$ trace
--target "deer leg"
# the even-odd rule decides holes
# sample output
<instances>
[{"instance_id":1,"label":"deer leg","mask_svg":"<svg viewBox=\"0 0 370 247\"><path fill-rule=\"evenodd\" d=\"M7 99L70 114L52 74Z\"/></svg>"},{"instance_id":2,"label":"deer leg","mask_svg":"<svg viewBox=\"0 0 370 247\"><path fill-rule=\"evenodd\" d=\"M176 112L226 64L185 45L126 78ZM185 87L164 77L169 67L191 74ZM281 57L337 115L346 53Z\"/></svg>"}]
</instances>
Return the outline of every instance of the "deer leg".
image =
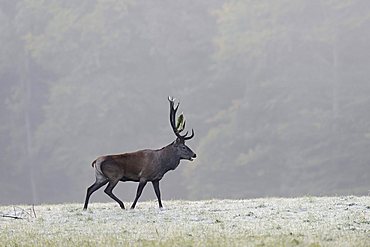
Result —
<instances>
[{"instance_id":1,"label":"deer leg","mask_svg":"<svg viewBox=\"0 0 370 247\"><path fill-rule=\"evenodd\" d=\"M123 202L114 195L112 191L115 186L116 186L119 181L120 180L117 180L113 181L109 181L109 183L105 190L104 191L104 192L119 204L122 209L125 209Z\"/></svg>"},{"instance_id":2,"label":"deer leg","mask_svg":"<svg viewBox=\"0 0 370 247\"><path fill-rule=\"evenodd\" d=\"M96 182L87 189L87 191L84 207L84 208L82 209L87 210L88 202L91 195L91 194L103 186L109 181L105 180L96 180Z\"/></svg>"},{"instance_id":3,"label":"deer leg","mask_svg":"<svg viewBox=\"0 0 370 247\"><path fill-rule=\"evenodd\" d=\"M163 208L161 200L161 197L159 185L159 180L155 180L157 181L152 181L152 184L156 195L158 200L159 206L159 208Z\"/></svg>"},{"instance_id":4,"label":"deer leg","mask_svg":"<svg viewBox=\"0 0 370 247\"><path fill-rule=\"evenodd\" d=\"M140 181L138 187L136 197L131 207L131 209L134 209L138 200L142 193L143 189L145 186L147 182L148 181Z\"/></svg>"}]
</instances>

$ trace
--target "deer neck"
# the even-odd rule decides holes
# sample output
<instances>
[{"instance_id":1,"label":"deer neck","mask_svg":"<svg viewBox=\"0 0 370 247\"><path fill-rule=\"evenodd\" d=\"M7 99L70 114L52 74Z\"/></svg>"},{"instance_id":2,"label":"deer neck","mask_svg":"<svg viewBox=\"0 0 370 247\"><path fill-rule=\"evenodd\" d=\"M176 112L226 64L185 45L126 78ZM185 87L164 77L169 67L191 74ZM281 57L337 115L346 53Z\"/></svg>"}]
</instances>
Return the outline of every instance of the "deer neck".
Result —
<instances>
[{"instance_id":1,"label":"deer neck","mask_svg":"<svg viewBox=\"0 0 370 247\"><path fill-rule=\"evenodd\" d=\"M166 168L167 171L176 169L180 162L180 158L176 153L176 151L172 145L173 144L169 144L169 145L163 148L161 154L161 162L163 167Z\"/></svg>"}]
</instances>

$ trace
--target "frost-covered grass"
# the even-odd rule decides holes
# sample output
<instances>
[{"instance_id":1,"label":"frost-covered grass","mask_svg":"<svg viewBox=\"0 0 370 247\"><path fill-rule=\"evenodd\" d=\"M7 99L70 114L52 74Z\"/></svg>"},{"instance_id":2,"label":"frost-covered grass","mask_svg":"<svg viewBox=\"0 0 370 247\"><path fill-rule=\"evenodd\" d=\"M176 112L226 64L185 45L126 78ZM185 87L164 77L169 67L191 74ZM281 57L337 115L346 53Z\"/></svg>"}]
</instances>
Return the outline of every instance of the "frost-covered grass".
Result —
<instances>
[{"instance_id":1,"label":"frost-covered grass","mask_svg":"<svg viewBox=\"0 0 370 247\"><path fill-rule=\"evenodd\" d=\"M82 211L82 204L43 205L34 207L38 218L16 219L0 217L0 246L298 246L370 246L370 197L350 197L308 197L288 199L284 198L274 198L243 200L178 201L164 201L165 210L158 210L156 202L139 202L135 210L121 210L116 203L90 203L88 211ZM0 214L11 213L14 208L10 206L0 206ZM25 209L31 206L18 206ZM129 202L124 205L129 206Z\"/></svg>"}]
</instances>

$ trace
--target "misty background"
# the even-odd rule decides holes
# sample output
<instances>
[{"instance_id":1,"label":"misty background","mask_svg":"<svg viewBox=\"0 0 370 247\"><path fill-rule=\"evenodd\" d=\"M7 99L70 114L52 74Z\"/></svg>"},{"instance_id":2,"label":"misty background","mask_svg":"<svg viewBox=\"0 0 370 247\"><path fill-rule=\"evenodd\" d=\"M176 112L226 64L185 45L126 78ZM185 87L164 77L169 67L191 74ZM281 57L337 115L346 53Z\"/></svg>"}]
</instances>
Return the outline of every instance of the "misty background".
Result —
<instances>
[{"instance_id":1,"label":"misty background","mask_svg":"<svg viewBox=\"0 0 370 247\"><path fill-rule=\"evenodd\" d=\"M86 190L95 180L91 162L99 155L128 152L146 148L158 149L170 143L175 139L169 123L168 95L176 97L187 120L187 128L195 130L195 137L187 143L197 154L198 158L193 162L183 161L175 171L166 174L160 185L164 200L175 199L244 198L275 196L335 195L369 195L370 185L370 7L368 0L333 1L329 0L272 1L176 0L151 1L137 0L0 0L0 204L83 202ZM137 183L124 182L115 188L116 195L123 200L133 202ZM101 189L92 196L91 201L112 201ZM150 186L145 188L142 200L155 200L155 195Z\"/></svg>"}]
</instances>

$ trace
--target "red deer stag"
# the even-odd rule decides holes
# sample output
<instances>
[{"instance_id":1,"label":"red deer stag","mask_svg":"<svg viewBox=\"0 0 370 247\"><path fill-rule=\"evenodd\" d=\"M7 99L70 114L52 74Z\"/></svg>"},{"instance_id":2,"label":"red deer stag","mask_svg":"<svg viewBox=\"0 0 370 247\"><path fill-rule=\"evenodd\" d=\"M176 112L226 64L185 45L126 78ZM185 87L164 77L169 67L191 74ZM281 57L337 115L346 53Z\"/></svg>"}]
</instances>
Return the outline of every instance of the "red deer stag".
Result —
<instances>
[{"instance_id":1,"label":"red deer stag","mask_svg":"<svg viewBox=\"0 0 370 247\"><path fill-rule=\"evenodd\" d=\"M91 194L106 184L108 184L104 191L109 196L119 204L122 209L125 209L123 202L114 195L112 191L119 181L130 181L139 182L135 199L130 209L134 209L137 202L147 182L152 182L153 187L159 203L159 208L163 208L160 195L159 182L168 171L176 169L182 159L191 161L197 156L189 147L185 145L185 141L194 137L194 130L189 137L187 131L185 135L179 135L185 129L185 121L181 113L176 124L176 113L179 106L179 102L175 108L174 105L175 99L169 97L170 109L170 124L177 138L170 144L158 150L142 150L130 153L101 156L92 162L92 166L95 167L95 175L96 179L95 183L88 188L84 206L85 211L88 206L88 202Z\"/></svg>"}]
</instances>

